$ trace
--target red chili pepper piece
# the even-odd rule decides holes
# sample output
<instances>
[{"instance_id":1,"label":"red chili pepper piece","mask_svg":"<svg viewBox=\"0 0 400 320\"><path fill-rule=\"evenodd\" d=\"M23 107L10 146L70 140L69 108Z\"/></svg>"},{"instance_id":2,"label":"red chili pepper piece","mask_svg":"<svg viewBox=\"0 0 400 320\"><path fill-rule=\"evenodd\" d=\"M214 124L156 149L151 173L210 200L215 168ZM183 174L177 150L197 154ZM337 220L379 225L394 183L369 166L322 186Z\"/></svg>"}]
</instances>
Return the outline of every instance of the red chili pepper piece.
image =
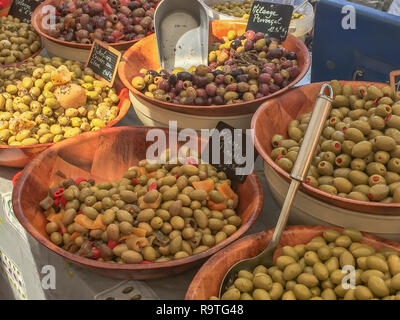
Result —
<instances>
[{"instance_id":1,"label":"red chili pepper piece","mask_svg":"<svg viewBox=\"0 0 400 320\"><path fill-rule=\"evenodd\" d=\"M197 161L195 158L188 158L185 160L185 164L187 164L192 165L196 167L198 166Z\"/></svg>"},{"instance_id":2,"label":"red chili pepper piece","mask_svg":"<svg viewBox=\"0 0 400 320\"><path fill-rule=\"evenodd\" d=\"M157 184L158 183L155 182L151 183L151 184L148 189L149 191L153 190L157 190Z\"/></svg>"},{"instance_id":3,"label":"red chili pepper piece","mask_svg":"<svg viewBox=\"0 0 400 320\"><path fill-rule=\"evenodd\" d=\"M107 14L110 15L113 13L111 6L107 3L104 3L103 6L104 6L104 10L106 14L107 16Z\"/></svg>"},{"instance_id":4,"label":"red chili pepper piece","mask_svg":"<svg viewBox=\"0 0 400 320\"><path fill-rule=\"evenodd\" d=\"M109 240L107 244L107 246L111 249L112 249L118 245L118 242L111 240Z\"/></svg>"},{"instance_id":5,"label":"red chili pepper piece","mask_svg":"<svg viewBox=\"0 0 400 320\"><path fill-rule=\"evenodd\" d=\"M172 175L177 179L179 178L179 175L178 174L174 174L176 175Z\"/></svg>"},{"instance_id":6,"label":"red chili pepper piece","mask_svg":"<svg viewBox=\"0 0 400 320\"><path fill-rule=\"evenodd\" d=\"M336 162L340 164L341 162L342 164L342 159L341 158L337 158L336 161Z\"/></svg>"},{"instance_id":7,"label":"red chili pepper piece","mask_svg":"<svg viewBox=\"0 0 400 320\"><path fill-rule=\"evenodd\" d=\"M63 197L63 195L61 195L61 197L59 199L60 203L62 207L65 207L67 203L66 199Z\"/></svg>"},{"instance_id":8,"label":"red chili pepper piece","mask_svg":"<svg viewBox=\"0 0 400 320\"><path fill-rule=\"evenodd\" d=\"M283 156L282 154L279 154L276 159L277 160L279 160L284 157Z\"/></svg>"},{"instance_id":9,"label":"red chili pepper piece","mask_svg":"<svg viewBox=\"0 0 400 320\"><path fill-rule=\"evenodd\" d=\"M100 258L100 250L98 248L94 247L93 249L92 247L92 252L93 256L92 257L93 259L97 259Z\"/></svg>"},{"instance_id":10,"label":"red chili pepper piece","mask_svg":"<svg viewBox=\"0 0 400 320\"><path fill-rule=\"evenodd\" d=\"M54 204L57 208L59 205L59 199L57 198L55 199L54 200Z\"/></svg>"},{"instance_id":11,"label":"red chili pepper piece","mask_svg":"<svg viewBox=\"0 0 400 320\"><path fill-rule=\"evenodd\" d=\"M341 145L339 143L335 143L335 149L340 149Z\"/></svg>"},{"instance_id":12,"label":"red chili pepper piece","mask_svg":"<svg viewBox=\"0 0 400 320\"><path fill-rule=\"evenodd\" d=\"M364 90L360 90L360 94L362 98L365 96L365 91Z\"/></svg>"},{"instance_id":13,"label":"red chili pepper piece","mask_svg":"<svg viewBox=\"0 0 400 320\"><path fill-rule=\"evenodd\" d=\"M371 105L373 105L378 102L379 98L377 98L373 100Z\"/></svg>"},{"instance_id":14,"label":"red chili pepper piece","mask_svg":"<svg viewBox=\"0 0 400 320\"><path fill-rule=\"evenodd\" d=\"M367 195L370 200L374 199L373 198L373 195L369 193L368 195Z\"/></svg>"},{"instance_id":15,"label":"red chili pepper piece","mask_svg":"<svg viewBox=\"0 0 400 320\"><path fill-rule=\"evenodd\" d=\"M63 237L64 233L61 227L60 229L59 227L58 231Z\"/></svg>"},{"instance_id":16,"label":"red chili pepper piece","mask_svg":"<svg viewBox=\"0 0 400 320\"><path fill-rule=\"evenodd\" d=\"M139 264L150 264L153 262L147 261L143 260L145 261L143 261Z\"/></svg>"},{"instance_id":17,"label":"red chili pepper piece","mask_svg":"<svg viewBox=\"0 0 400 320\"><path fill-rule=\"evenodd\" d=\"M87 179L81 178L77 178L76 180L75 178L75 182L78 186L80 182L87 181Z\"/></svg>"},{"instance_id":18,"label":"red chili pepper piece","mask_svg":"<svg viewBox=\"0 0 400 320\"><path fill-rule=\"evenodd\" d=\"M255 32L252 30L248 30L247 32L246 30L245 36L247 39L248 40L253 40L255 36Z\"/></svg>"},{"instance_id":19,"label":"red chili pepper piece","mask_svg":"<svg viewBox=\"0 0 400 320\"><path fill-rule=\"evenodd\" d=\"M311 180L309 179L311 178L306 178L305 180L305 184L309 184Z\"/></svg>"},{"instance_id":20,"label":"red chili pepper piece","mask_svg":"<svg viewBox=\"0 0 400 320\"><path fill-rule=\"evenodd\" d=\"M132 178L132 182L134 185L138 185L139 183L137 179L136 178Z\"/></svg>"},{"instance_id":21,"label":"red chili pepper piece","mask_svg":"<svg viewBox=\"0 0 400 320\"><path fill-rule=\"evenodd\" d=\"M388 115L385 119L386 122L391 120L392 116L393 115Z\"/></svg>"},{"instance_id":22,"label":"red chili pepper piece","mask_svg":"<svg viewBox=\"0 0 400 320\"><path fill-rule=\"evenodd\" d=\"M379 181L379 177L375 176L373 178L374 183L375 182Z\"/></svg>"},{"instance_id":23,"label":"red chili pepper piece","mask_svg":"<svg viewBox=\"0 0 400 320\"><path fill-rule=\"evenodd\" d=\"M53 195L53 200L57 198L59 198L63 195L64 189L65 188L60 188L56 190Z\"/></svg>"},{"instance_id":24,"label":"red chili pepper piece","mask_svg":"<svg viewBox=\"0 0 400 320\"><path fill-rule=\"evenodd\" d=\"M347 129L347 127L343 127L342 132L345 133L346 133Z\"/></svg>"},{"instance_id":25,"label":"red chili pepper piece","mask_svg":"<svg viewBox=\"0 0 400 320\"><path fill-rule=\"evenodd\" d=\"M78 215L83 214L82 210L81 210L77 212L76 215Z\"/></svg>"}]
</instances>

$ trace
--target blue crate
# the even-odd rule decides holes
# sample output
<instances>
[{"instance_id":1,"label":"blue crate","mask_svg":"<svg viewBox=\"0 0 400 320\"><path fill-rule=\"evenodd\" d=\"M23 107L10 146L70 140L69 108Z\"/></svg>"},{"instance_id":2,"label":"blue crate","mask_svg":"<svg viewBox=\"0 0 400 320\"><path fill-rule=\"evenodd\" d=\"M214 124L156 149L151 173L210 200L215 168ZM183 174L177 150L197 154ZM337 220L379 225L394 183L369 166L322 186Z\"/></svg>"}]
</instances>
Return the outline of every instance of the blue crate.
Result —
<instances>
[{"instance_id":1,"label":"blue crate","mask_svg":"<svg viewBox=\"0 0 400 320\"><path fill-rule=\"evenodd\" d=\"M338 0L321 0L317 5L316 10L312 62L312 82L326 81L334 79L345 80L352 80L356 70L361 70L364 75L356 77L356 80L384 82L388 82L391 71L400 69L400 17L346 1ZM356 10L356 28L346 30L342 29L342 20L345 15L341 13L344 5L352 5Z\"/></svg>"}]
</instances>

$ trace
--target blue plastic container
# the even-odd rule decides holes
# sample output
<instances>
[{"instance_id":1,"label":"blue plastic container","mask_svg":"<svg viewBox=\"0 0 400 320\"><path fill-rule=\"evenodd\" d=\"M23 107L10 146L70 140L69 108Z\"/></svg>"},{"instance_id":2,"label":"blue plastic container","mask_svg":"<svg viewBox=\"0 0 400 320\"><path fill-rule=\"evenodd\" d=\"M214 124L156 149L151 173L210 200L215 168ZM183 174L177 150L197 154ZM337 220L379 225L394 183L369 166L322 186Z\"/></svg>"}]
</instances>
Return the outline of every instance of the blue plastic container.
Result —
<instances>
[{"instance_id":1,"label":"blue plastic container","mask_svg":"<svg viewBox=\"0 0 400 320\"><path fill-rule=\"evenodd\" d=\"M312 61L312 82L326 81L334 79L343 80L353 80L384 82L388 82L391 71L400 69L400 17L346 1L338 0L321 0L316 7L316 12ZM342 12L342 8L347 5L355 7L355 29L343 29L342 20L347 14ZM363 75L353 76L357 70L361 71Z\"/></svg>"}]
</instances>

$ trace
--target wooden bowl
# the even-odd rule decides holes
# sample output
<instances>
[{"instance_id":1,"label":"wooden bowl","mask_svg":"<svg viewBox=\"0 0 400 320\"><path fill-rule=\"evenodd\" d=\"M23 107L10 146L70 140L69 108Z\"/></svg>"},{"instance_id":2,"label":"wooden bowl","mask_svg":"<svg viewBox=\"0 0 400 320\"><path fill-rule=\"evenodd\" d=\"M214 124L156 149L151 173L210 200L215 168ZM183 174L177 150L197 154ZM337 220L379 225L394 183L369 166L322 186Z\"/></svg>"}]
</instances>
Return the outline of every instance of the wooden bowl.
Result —
<instances>
[{"instance_id":1,"label":"wooden bowl","mask_svg":"<svg viewBox=\"0 0 400 320\"><path fill-rule=\"evenodd\" d=\"M47 143L45 144L40 144L29 146L16 146L0 145L0 166L23 168L23 167L40 153L55 144L53 143ZM131 104L129 98L128 90L125 88L119 92L120 101L118 106L120 111L116 119L109 123L108 123L106 127L110 127L114 126L125 116L129 109Z\"/></svg>"},{"instance_id":2,"label":"wooden bowl","mask_svg":"<svg viewBox=\"0 0 400 320\"><path fill-rule=\"evenodd\" d=\"M209 106L201 106L183 105L164 102L148 97L133 87L131 81L136 73L137 75L142 68L155 70L159 68L158 52L155 34L141 40L126 51L119 65L118 73L121 80L129 90L142 99L146 100L152 104L172 111L193 115L208 116L213 116L240 115L252 113L259 107L262 102L266 100L281 94L300 81L308 71L310 64L310 57L307 48L300 40L289 34L283 44L288 50L296 52L301 72L288 86L266 97L256 99L250 102L246 102L227 105ZM246 22L242 20L215 20L210 22L210 41L226 36L229 30L234 30L238 33L244 33L246 26Z\"/></svg>"},{"instance_id":3,"label":"wooden bowl","mask_svg":"<svg viewBox=\"0 0 400 320\"><path fill-rule=\"evenodd\" d=\"M91 48L93 44L86 44L70 42L58 39L50 36L43 30L42 21L43 17L43 13L42 9L47 5L51 5L55 6L66 1L58 0L46 0L37 7L32 15L31 22L37 33L41 36L43 40L44 46L50 54L68 59L77 60L77 61L86 62ZM132 40L130 41L122 41L117 43L109 44L111 46L120 51L124 51L134 44L140 40Z\"/></svg>"},{"instance_id":4,"label":"wooden bowl","mask_svg":"<svg viewBox=\"0 0 400 320\"><path fill-rule=\"evenodd\" d=\"M208 260L199 270L192 281L188 289L185 300L206 300L213 296L218 296L221 282L224 276L231 266L244 259L253 257L260 253L268 244L272 239L273 229L247 236L243 238L222 250ZM281 247L288 245L293 246L299 244L306 244L313 238L322 235L325 230L332 229L339 231L344 230L336 227L312 226L288 226L285 230L282 236L279 247L274 256L274 260L281 255ZM388 247L400 251L400 244L378 237L363 232L364 237L361 243L367 244L377 250L384 247Z\"/></svg>"},{"instance_id":5,"label":"wooden bowl","mask_svg":"<svg viewBox=\"0 0 400 320\"><path fill-rule=\"evenodd\" d=\"M269 166L279 173L286 181L290 180L289 174L282 169L274 162L270 156L272 149L270 142L273 134L281 134L287 137L287 128L290 121L297 118L301 114L311 111L322 83L314 83L312 84L303 86L289 90L286 94L267 101L256 112L253 117L251 127L254 131L254 143L257 150L268 166ZM341 208L364 213L379 215L400 215L400 203L395 203L387 204L376 202L367 202L348 199L333 195L322 191L302 183L301 191L325 203ZM373 85L380 87L388 85L384 83L378 83L354 81L341 81L341 84L350 84L354 87L362 85Z\"/></svg>"},{"instance_id":6,"label":"wooden bowl","mask_svg":"<svg viewBox=\"0 0 400 320\"><path fill-rule=\"evenodd\" d=\"M39 202L45 197L49 186L59 183L61 179L56 173L58 169L69 177L76 178L81 177L94 179L98 182L105 181L113 181L119 179L128 168L145 158L147 148L155 142L146 142L147 131L155 128L143 127L115 127L86 133L66 140L56 144L42 153L26 166L17 180L13 190L13 208L16 216L25 229L38 241L50 250L65 258L83 267L110 277L122 279L151 279L165 277L179 273L193 267L243 235L254 223L258 216L263 204L263 195L260 181L254 173L249 176L243 184L237 184L233 186L240 198L238 213L242 219L242 225L236 233L219 244L200 254L182 259L166 262L147 264L112 264L84 258L68 252L52 243L45 231L46 220L39 206ZM161 129L167 134L167 130Z\"/></svg>"}]
</instances>

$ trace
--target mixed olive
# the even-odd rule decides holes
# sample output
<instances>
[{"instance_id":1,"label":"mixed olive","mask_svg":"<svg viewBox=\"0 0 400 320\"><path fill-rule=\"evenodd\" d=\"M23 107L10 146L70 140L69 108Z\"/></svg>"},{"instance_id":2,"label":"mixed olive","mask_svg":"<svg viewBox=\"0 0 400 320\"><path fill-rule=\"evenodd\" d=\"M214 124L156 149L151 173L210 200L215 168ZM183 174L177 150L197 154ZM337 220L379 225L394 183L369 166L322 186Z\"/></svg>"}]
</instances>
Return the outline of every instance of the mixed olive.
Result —
<instances>
[{"instance_id":1,"label":"mixed olive","mask_svg":"<svg viewBox=\"0 0 400 320\"><path fill-rule=\"evenodd\" d=\"M298 65L296 53L289 51L274 39L265 36L261 33L255 33L249 29L245 34L238 35L232 29L220 42L212 43L209 55L209 66L201 65L193 67L186 71L181 68L177 68L171 72L164 70L141 70L139 75L135 76L132 80L133 87L142 92L147 96L162 101L188 105L220 105L244 102L267 96L287 86L300 74L301 70Z\"/></svg>"},{"instance_id":2,"label":"mixed olive","mask_svg":"<svg viewBox=\"0 0 400 320\"><path fill-rule=\"evenodd\" d=\"M91 44L95 39L109 43L116 43L124 41L138 40L153 32L154 28L153 19L157 0L142 0L138 1L130 0L80 0L74 1L70 0L62 2L56 6L56 23L55 28L50 28L44 31L51 36L66 41L87 44Z\"/></svg>"},{"instance_id":3,"label":"mixed olive","mask_svg":"<svg viewBox=\"0 0 400 320\"><path fill-rule=\"evenodd\" d=\"M334 90L333 108L323 130L316 153L306 179L305 183L328 193L355 200L388 203L400 203L400 92L394 92L390 86L379 88L373 85L368 86L362 85L355 88L347 84L342 86L338 81L332 80L331 84ZM290 174L310 118L311 113L304 113L288 124L288 139L279 134L274 135L271 140L272 147L271 158L282 168Z\"/></svg>"},{"instance_id":4,"label":"mixed olive","mask_svg":"<svg viewBox=\"0 0 400 320\"><path fill-rule=\"evenodd\" d=\"M83 132L100 129L105 126L117 117L119 113L118 103L119 99L115 89L107 87L104 82L95 80L93 71L89 68L85 68L81 63L55 57L51 59L37 56L23 65L16 67L0 69L0 145L23 146L55 142L74 136Z\"/></svg>"},{"instance_id":5,"label":"mixed olive","mask_svg":"<svg viewBox=\"0 0 400 320\"><path fill-rule=\"evenodd\" d=\"M245 19L249 19L251 8L254 2L254 0L246 0L242 1L231 1L221 2L217 4L213 5L211 5L211 8L223 14L236 17ZM295 13L292 15L292 19L300 19L304 17L304 14Z\"/></svg>"},{"instance_id":6,"label":"mixed olive","mask_svg":"<svg viewBox=\"0 0 400 320\"><path fill-rule=\"evenodd\" d=\"M11 15L6 17L0 17L0 65L6 65L20 62L28 58L41 49L41 42L40 38L31 25L26 23L20 22L20 18L13 18Z\"/></svg>"},{"instance_id":7,"label":"mixed olive","mask_svg":"<svg viewBox=\"0 0 400 320\"><path fill-rule=\"evenodd\" d=\"M207 164L198 164L194 158L188 158L182 163L175 164L169 163L162 165L157 162L144 160L130 168L119 181L95 183L92 179L67 179L59 172L64 179L59 185L49 189L47 197L41 201L40 205L49 221L45 228L52 242L68 251L84 257L101 261L131 264L168 261L183 258L203 252L223 241L236 232L241 224L241 218L235 211L239 200L238 196L231 188L231 182L224 172L217 172L215 168Z\"/></svg>"},{"instance_id":8,"label":"mixed olive","mask_svg":"<svg viewBox=\"0 0 400 320\"><path fill-rule=\"evenodd\" d=\"M376 250L363 241L363 235L355 229L344 229L341 233L330 229L323 232L322 236L316 237L306 244L300 244L293 246L283 246L281 255L275 260L274 265L268 267L260 265L253 270L240 270L234 282L222 296L221 300L369 300L373 299L394 300L400 300L400 259L397 250L387 247ZM216 296L209 299L218 299Z\"/></svg>"}]
</instances>

